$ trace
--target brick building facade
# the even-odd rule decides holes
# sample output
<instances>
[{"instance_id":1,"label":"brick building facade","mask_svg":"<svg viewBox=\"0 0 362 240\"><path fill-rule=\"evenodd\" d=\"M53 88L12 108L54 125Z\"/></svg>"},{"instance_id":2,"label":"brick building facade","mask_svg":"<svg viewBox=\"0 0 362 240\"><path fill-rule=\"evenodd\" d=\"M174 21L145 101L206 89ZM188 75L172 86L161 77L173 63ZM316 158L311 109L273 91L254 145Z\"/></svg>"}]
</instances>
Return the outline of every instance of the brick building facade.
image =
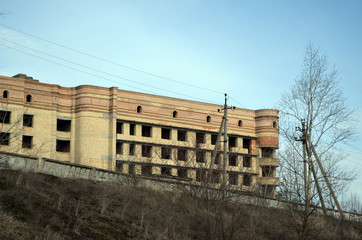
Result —
<instances>
[{"instance_id":1,"label":"brick building facade","mask_svg":"<svg viewBox=\"0 0 362 240\"><path fill-rule=\"evenodd\" d=\"M190 182L197 185L204 181L205 171L209 166L223 114L216 111L223 106L205 103L121 90L116 87L107 88L87 85L70 88L52 84L42 83L23 74L19 74L13 77L0 76L0 151L16 153L65 161L130 174L164 177ZM228 113L228 134L227 181L232 190L255 191L271 196L275 196L275 187L280 183L275 173L279 163L274 154L279 145L278 124L278 111L271 109L254 110L236 109ZM212 174L212 184L219 185L221 180L222 152L222 145L214 163Z\"/></svg>"}]
</instances>

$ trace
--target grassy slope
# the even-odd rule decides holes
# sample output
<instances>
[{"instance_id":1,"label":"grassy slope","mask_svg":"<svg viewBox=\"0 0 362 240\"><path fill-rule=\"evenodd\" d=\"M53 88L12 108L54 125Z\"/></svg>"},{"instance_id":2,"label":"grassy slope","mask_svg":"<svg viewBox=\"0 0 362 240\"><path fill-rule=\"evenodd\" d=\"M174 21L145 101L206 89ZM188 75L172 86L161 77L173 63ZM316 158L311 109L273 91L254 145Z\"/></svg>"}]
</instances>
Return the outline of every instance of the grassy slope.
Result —
<instances>
[{"instance_id":1,"label":"grassy slope","mask_svg":"<svg viewBox=\"0 0 362 240\"><path fill-rule=\"evenodd\" d=\"M0 170L0 239L150 239L298 239L297 231L300 227L289 212L285 211L238 204L234 203L208 202L179 193L173 193L142 188L136 186L57 178L47 175L6 170ZM355 223L342 223L334 219L329 218L315 217L311 224L310 239L361 239L362 233L362 225Z\"/></svg>"}]
</instances>

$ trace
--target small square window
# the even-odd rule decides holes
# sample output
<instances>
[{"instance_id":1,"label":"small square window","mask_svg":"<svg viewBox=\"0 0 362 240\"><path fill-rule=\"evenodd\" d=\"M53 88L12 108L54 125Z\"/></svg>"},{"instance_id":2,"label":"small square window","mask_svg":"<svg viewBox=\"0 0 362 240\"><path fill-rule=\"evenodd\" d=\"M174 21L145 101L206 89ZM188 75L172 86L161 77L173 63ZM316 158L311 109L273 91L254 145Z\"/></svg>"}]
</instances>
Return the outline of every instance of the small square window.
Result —
<instances>
[{"instance_id":1,"label":"small square window","mask_svg":"<svg viewBox=\"0 0 362 240\"><path fill-rule=\"evenodd\" d=\"M162 128L161 131L161 138L164 139L171 139L171 129L166 128Z\"/></svg>"},{"instance_id":2,"label":"small square window","mask_svg":"<svg viewBox=\"0 0 362 240\"><path fill-rule=\"evenodd\" d=\"M151 133L152 127L150 126L142 125L142 136L145 137L151 137Z\"/></svg>"},{"instance_id":3,"label":"small square window","mask_svg":"<svg viewBox=\"0 0 362 240\"><path fill-rule=\"evenodd\" d=\"M183 130L178 130L178 141L186 141L187 137L187 132Z\"/></svg>"},{"instance_id":4,"label":"small square window","mask_svg":"<svg viewBox=\"0 0 362 240\"><path fill-rule=\"evenodd\" d=\"M177 159L181 161L186 161L187 150L185 149L178 149L177 152Z\"/></svg>"},{"instance_id":5,"label":"small square window","mask_svg":"<svg viewBox=\"0 0 362 240\"><path fill-rule=\"evenodd\" d=\"M12 112L8 111L0 110L0 123L8 124L10 123L11 113Z\"/></svg>"},{"instance_id":6,"label":"small square window","mask_svg":"<svg viewBox=\"0 0 362 240\"><path fill-rule=\"evenodd\" d=\"M150 165L142 165L141 170L141 174L144 176L148 176L152 175L152 166Z\"/></svg>"},{"instance_id":7,"label":"small square window","mask_svg":"<svg viewBox=\"0 0 362 240\"><path fill-rule=\"evenodd\" d=\"M31 136L29 136L23 135L22 140L22 147L25 148L32 148L32 141L33 137Z\"/></svg>"},{"instance_id":8,"label":"small square window","mask_svg":"<svg viewBox=\"0 0 362 240\"><path fill-rule=\"evenodd\" d=\"M171 168L167 167L161 167L161 174L164 175L171 175Z\"/></svg>"},{"instance_id":9,"label":"small square window","mask_svg":"<svg viewBox=\"0 0 362 240\"><path fill-rule=\"evenodd\" d=\"M6 132L0 132L0 145L9 145L10 137L10 133Z\"/></svg>"},{"instance_id":10,"label":"small square window","mask_svg":"<svg viewBox=\"0 0 362 240\"><path fill-rule=\"evenodd\" d=\"M203 151L197 151L196 154L196 162L203 163L205 162L205 152Z\"/></svg>"},{"instance_id":11,"label":"small square window","mask_svg":"<svg viewBox=\"0 0 362 240\"><path fill-rule=\"evenodd\" d=\"M57 131L59 131L70 132L71 130L71 120L57 119Z\"/></svg>"},{"instance_id":12,"label":"small square window","mask_svg":"<svg viewBox=\"0 0 362 240\"><path fill-rule=\"evenodd\" d=\"M56 151L59 152L70 152L70 140L58 140L57 138L56 143Z\"/></svg>"},{"instance_id":13,"label":"small square window","mask_svg":"<svg viewBox=\"0 0 362 240\"><path fill-rule=\"evenodd\" d=\"M142 157L149 157L147 158L151 157L151 155L152 147L148 145L142 145Z\"/></svg>"},{"instance_id":14,"label":"small square window","mask_svg":"<svg viewBox=\"0 0 362 240\"><path fill-rule=\"evenodd\" d=\"M187 175L188 170L185 168L179 168L178 171L178 177L181 178L187 178L188 176L187 177L188 173Z\"/></svg>"},{"instance_id":15,"label":"small square window","mask_svg":"<svg viewBox=\"0 0 362 240\"><path fill-rule=\"evenodd\" d=\"M161 150L161 158L164 159L171 159L171 148L167 147L162 147Z\"/></svg>"},{"instance_id":16,"label":"small square window","mask_svg":"<svg viewBox=\"0 0 362 240\"><path fill-rule=\"evenodd\" d=\"M243 185L247 186L251 186L252 178L251 180L251 175L243 175Z\"/></svg>"}]
</instances>

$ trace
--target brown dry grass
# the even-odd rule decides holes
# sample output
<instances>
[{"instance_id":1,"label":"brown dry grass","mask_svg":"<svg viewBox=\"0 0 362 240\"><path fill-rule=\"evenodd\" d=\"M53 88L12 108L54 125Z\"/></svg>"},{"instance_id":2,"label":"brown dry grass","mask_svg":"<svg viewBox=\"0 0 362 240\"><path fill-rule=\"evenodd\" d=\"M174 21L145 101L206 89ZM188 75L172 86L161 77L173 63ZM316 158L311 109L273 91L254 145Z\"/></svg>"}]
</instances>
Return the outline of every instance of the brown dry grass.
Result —
<instances>
[{"instance_id":1,"label":"brown dry grass","mask_svg":"<svg viewBox=\"0 0 362 240\"><path fill-rule=\"evenodd\" d=\"M227 202L206 201L177 192L158 191L129 185L81 180L64 179L42 174L24 173L18 171L0 170L0 239L150 239L259 239L298 239L297 229L298 225L292 218L288 211L279 210ZM341 222L335 219L317 216L313 217L309 239L361 239L362 233L362 225L357 223Z\"/></svg>"}]
</instances>

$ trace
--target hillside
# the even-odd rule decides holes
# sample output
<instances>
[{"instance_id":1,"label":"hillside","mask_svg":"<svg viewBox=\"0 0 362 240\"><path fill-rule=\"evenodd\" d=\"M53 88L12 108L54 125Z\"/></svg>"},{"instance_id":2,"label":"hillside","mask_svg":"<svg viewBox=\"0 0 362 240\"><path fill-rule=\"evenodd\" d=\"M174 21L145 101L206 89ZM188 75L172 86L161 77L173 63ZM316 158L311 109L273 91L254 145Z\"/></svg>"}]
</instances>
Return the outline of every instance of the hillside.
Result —
<instances>
[{"instance_id":1,"label":"hillside","mask_svg":"<svg viewBox=\"0 0 362 240\"><path fill-rule=\"evenodd\" d=\"M139 239L298 239L297 231L299 226L293 219L289 211L285 211L232 203L212 201L206 201L183 194L143 188L132 185L57 178L48 175L7 170L0 170L0 239ZM310 239L361 239L362 233L362 223L341 222L332 218L314 217L313 225L310 235Z\"/></svg>"}]
</instances>

